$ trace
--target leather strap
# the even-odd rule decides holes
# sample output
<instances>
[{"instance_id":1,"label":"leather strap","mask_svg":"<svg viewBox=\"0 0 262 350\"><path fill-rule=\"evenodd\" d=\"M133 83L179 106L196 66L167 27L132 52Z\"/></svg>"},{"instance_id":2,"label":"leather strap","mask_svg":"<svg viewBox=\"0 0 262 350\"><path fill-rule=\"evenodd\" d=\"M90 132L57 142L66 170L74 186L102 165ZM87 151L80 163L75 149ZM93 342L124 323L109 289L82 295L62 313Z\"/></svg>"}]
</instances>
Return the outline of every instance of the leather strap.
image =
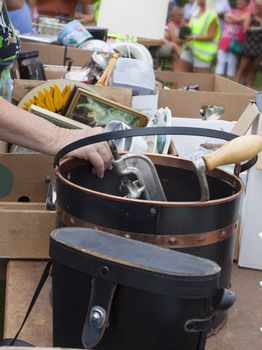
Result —
<instances>
[{"instance_id":1,"label":"leather strap","mask_svg":"<svg viewBox=\"0 0 262 350\"><path fill-rule=\"evenodd\" d=\"M91 295L87 314L85 324L82 333L82 343L85 348L95 348L103 336L108 323L109 316L112 303L114 295L117 285L109 281L95 278L93 278L92 281ZM106 274L106 266L104 266L105 272Z\"/></svg>"},{"instance_id":2,"label":"leather strap","mask_svg":"<svg viewBox=\"0 0 262 350\"><path fill-rule=\"evenodd\" d=\"M197 136L201 136L225 140L229 141L239 136L237 135L222 131L210 129L201 128L183 127L147 127L143 128L138 128L118 131L103 133L84 138L74 142L68 145L63 148L55 155L53 163L54 167L58 165L60 159L69 153L75 150L91 144L124 138L140 136L159 135L178 135ZM240 172L247 170L255 164L257 160L257 156L242 165Z\"/></svg>"}]
</instances>

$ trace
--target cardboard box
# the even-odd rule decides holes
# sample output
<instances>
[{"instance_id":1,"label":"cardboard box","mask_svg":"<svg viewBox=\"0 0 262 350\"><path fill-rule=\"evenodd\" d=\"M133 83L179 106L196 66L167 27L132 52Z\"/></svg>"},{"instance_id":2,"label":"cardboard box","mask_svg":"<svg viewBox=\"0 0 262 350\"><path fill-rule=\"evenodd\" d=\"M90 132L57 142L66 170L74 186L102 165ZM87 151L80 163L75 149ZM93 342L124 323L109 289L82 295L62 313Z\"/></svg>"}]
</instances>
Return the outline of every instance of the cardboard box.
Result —
<instances>
[{"instance_id":1,"label":"cardboard box","mask_svg":"<svg viewBox=\"0 0 262 350\"><path fill-rule=\"evenodd\" d=\"M89 87L93 91L97 93L102 97L104 97L114 101L123 105L129 107L131 106L132 98L132 90L123 88L113 87L102 86L86 85L88 90ZM43 81L31 80L16 79L14 82L12 101L14 104L18 104L25 95L31 90L35 87L39 85L44 83Z\"/></svg>"},{"instance_id":2,"label":"cardboard box","mask_svg":"<svg viewBox=\"0 0 262 350\"><path fill-rule=\"evenodd\" d=\"M211 92L203 91L199 92L191 91L181 91L172 89L168 90L162 88L159 92L158 108L168 106L171 110L173 117L181 117L200 118L200 114L199 112L202 106L209 105L215 105L220 106L225 108L225 111L222 117L223 120L234 121L238 120L248 105L253 96L246 94L225 93L219 92Z\"/></svg>"},{"instance_id":3,"label":"cardboard box","mask_svg":"<svg viewBox=\"0 0 262 350\"><path fill-rule=\"evenodd\" d=\"M39 55L41 59L44 64L63 65L64 65L65 61L65 47L56 45L46 44L28 41L26 40L21 40L21 51L32 51L37 50L39 51Z\"/></svg>"},{"instance_id":4,"label":"cardboard box","mask_svg":"<svg viewBox=\"0 0 262 350\"><path fill-rule=\"evenodd\" d=\"M169 71L164 71L156 70L155 73L156 77L165 83L169 83L175 86L174 88L178 89L188 85L192 85L199 84L199 91L208 91L226 93L245 94L252 95L254 99L256 91L252 89L228 79L214 74L196 73L173 72Z\"/></svg>"},{"instance_id":5,"label":"cardboard box","mask_svg":"<svg viewBox=\"0 0 262 350\"><path fill-rule=\"evenodd\" d=\"M0 154L0 172L1 178L5 186L0 193L0 220L1 224L0 237L0 258L18 258L22 259L26 258L39 259L48 257L48 250L49 236L51 232L55 227L56 214L55 211L45 211L44 206L46 198L48 186L45 180L47 176L54 178L54 172L52 164L52 157L39 154Z\"/></svg>"},{"instance_id":6,"label":"cardboard box","mask_svg":"<svg viewBox=\"0 0 262 350\"><path fill-rule=\"evenodd\" d=\"M44 64L53 65L67 66L70 60L74 66L82 66L88 62L93 52L91 51L75 48L65 48L67 47L52 44L48 44L40 43L35 42L26 40L21 40L21 47L22 51L30 51L37 50L39 51L39 55L41 59Z\"/></svg>"},{"instance_id":7,"label":"cardboard box","mask_svg":"<svg viewBox=\"0 0 262 350\"><path fill-rule=\"evenodd\" d=\"M0 203L7 202L26 202L30 203L35 202L45 202L47 191L47 185L45 181L46 176L50 177L54 176L54 170L52 164L52 157L40 154L7 154L0 154L0 167L1 181L8 189L0 191Z\"/></svg>"},{"instance_id":8,"label":"cardboard box","mask_svg":"<svg viewBox=\"0 0 262 350\"><path fill-rule=\"evenodd\" d=\"M0 153L6 153L8 150L8 143L4 141L0 141Z\"/></svg>"}]
</instances>

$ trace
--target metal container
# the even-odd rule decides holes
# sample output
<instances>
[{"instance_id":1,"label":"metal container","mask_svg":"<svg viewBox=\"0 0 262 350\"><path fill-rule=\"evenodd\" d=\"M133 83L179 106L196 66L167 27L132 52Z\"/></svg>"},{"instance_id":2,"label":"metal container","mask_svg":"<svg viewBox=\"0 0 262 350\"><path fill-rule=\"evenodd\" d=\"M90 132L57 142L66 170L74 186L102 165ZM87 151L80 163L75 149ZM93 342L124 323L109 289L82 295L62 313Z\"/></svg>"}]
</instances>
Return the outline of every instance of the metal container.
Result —
<instances>
[{"instance_id":1,"label":"metal container","mask_svg":"<svg viewBox=\"0 0 262 350\"><path fill-rule=\"evenodd\" d=\"M199 183L193 169L192 162L171 156L149 155L155 166L167 198L167 202L160 202L120 197L119 187L121 178L112 171L106 171L104 178L100 179L92 173L90 165L83 161L70 158L62 161L56 170L57 182L57 226L75 226L92 228L129 238L155 244L162 247L178 250L213 260L223 269L219 283L219 288L230 288L230 284L235 234L239 224L241 204L241 197L244 191L243 184L238 177L218 169L206 173L210 190L210 200L206 202L199 201L200 195ZM226 314L222 311L213 322L213 332L223 325L226 319Z\"/></svg>"}]
</instances>

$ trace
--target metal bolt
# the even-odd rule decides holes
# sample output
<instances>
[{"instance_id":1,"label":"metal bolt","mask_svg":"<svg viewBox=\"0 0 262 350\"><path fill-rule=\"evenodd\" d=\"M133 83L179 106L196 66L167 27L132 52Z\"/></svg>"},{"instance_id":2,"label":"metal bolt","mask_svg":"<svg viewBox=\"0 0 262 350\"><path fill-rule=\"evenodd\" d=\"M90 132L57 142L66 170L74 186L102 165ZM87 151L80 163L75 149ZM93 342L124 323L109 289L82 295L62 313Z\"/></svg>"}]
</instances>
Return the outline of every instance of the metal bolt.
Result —
<instances>
[{"instance_id":1,"label":"metal bolt","mask_svg":"<svg viewBox=\"0 0 262 350\"><path fill-rule=\"evenodd\" d=\"M169 243L172 244L177 244L177 238L173 237L169 239Z\"/></svg>"},{"instance_id":2,"label":"metal bolt","mask_svg":"<svg viewBox=\"0 0 262 350\"><path fill-rule=\"evenodd\" d=\"M152 215L156 215L157 213L157 212L156 208L150 208L150 214Z\"/></svg>"},{"instance_id":3,"label":"metal bolt","mask_svg":"<svg viewBox=\"0 0 262 350\"><path fill-rule=\"evenodd\" d=\"M75 219L72 217L70 217L70 223L72 226L76 224Z\"/></svg>"},{"instance_id":4,"label":"metal bolt","mask_svg":"<svg viewBox=\"0 0 262 350\"><path fill-rule=\"evenodd\" d=\"M103 266L102 269L103 270L101 270L103 275L107 275L109 272L109 268L107 266Z\"/></svg>"},{"instance_id":5,"label":"metal bolt","mask_svg":"<svg viewBox=\"0 0 262 350\"><path fill-rule=\"evenodd\" d=\"M221 239L225 239L227 236L227 234L225 230L224 229L221 233L221 236L220 234Z\"/></svg>"},{"instance_id":6,"label":"metal bolt","mask_svg":"<svg viewBox=\"0 0 262 350\"><path fill-rule=\"evenodd\" d=\"M199 243L203 243L205 241L205 237L200 237L198 240Z\"/></svg>"},{"instance_id":7,"label":"metal bolt","mask_svg":"<svg viewBox=\"0 0 262 350\"><path fill-rule=\"evenodd\" d=\"M93 328L98 329L102 328L106 320L106 312L102 307L96 306L92 308L90 314L90 323Z\"/></svg>"}]
</instances>

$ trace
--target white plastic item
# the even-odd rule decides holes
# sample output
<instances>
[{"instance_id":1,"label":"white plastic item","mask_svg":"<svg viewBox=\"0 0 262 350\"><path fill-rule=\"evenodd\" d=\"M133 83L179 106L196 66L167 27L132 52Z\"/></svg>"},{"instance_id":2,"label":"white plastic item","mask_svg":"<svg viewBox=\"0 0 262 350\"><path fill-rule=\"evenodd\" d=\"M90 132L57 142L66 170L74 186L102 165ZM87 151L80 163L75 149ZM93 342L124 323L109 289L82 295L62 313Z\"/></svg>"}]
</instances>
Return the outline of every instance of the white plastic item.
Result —
<instances>
[{"instance_id":1,"label":"white plastic item","mask_svg":"<svg viewBox=\"0 0 262 350\"><path fill-rule=\"evenodd\" d=\"M154 93L155 87L155 76L154 71L152 66L145 62L137 59L125 58L119 58L116 63L115 67L110 79L110 85L115 86L122 87L131 88L133 92L133 95L150 95Z\"/></svg>"},{"instance_id":2,"label":"white plastic item","mask_svg":"<svg viewBox=\"0 0 262 350\"><path fill-rule=\"evenodd\" d=\"M118 51L124 56L128 58L131 58L138 59L146 63L147 63L153 67L153 60L151 55L149 51L146 47L141 44L137 43L123 42L113 42L109 44L114 50Z\"/></svg>"},{"instance_id":3,"label":"white plastic item","mask_svg":"<svg viewBox=\"0 0 262 350\"><path fill-rule=\"evenodd\" d=\"M104 41L96 39L91 40L87 41L86 41L78 47L85 50L102 52L109 53L113 53L114 51L112 47L107 43Z\"/></svg>"}]
</instances>

